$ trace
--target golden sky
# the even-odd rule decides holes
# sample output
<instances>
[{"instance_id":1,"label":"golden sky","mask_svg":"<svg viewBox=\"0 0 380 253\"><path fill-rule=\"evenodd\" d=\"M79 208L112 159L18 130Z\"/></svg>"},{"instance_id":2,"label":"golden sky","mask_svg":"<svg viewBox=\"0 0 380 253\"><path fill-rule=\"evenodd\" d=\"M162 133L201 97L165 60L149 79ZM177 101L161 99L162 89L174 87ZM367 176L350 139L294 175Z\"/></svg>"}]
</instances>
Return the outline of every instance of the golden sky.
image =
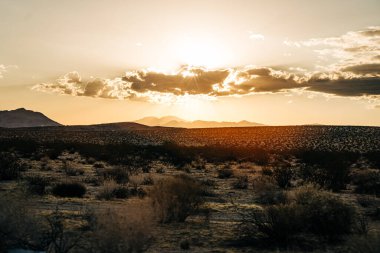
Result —
<instances>
[{"instance_id":1,"label":"golden sky","mask_svg":"<svg viewBox=\"0 0 380 253\"><path fill-rule=\"evenodd\" d=\"M185 1L181 0L133 1L96 1L0 0L0 110L8 110L22 107L42 112L62 124L83 124L134 120L147 116L173 115L190 120L196 119L234 121L245 120L274 125L303 124L380 125L380 2L376 0L329 0L314 1L288 0L281 1L219 0Z\"/></svg>"}]
</instances>

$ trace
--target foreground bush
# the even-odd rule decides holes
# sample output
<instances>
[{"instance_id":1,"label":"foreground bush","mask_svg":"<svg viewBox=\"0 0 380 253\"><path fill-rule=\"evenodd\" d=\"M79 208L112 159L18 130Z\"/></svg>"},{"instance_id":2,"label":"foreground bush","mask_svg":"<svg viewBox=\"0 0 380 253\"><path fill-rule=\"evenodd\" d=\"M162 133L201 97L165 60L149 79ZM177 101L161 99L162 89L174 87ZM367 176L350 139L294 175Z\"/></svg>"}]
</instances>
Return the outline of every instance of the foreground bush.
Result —
<instances>
[{"instance_id":1,"label":"foreground bush","mask_svg":"<svg viewBox=\"0 0 380 253\"><path fill-rule=\"evenodd\" d=\"M350 238L348 245L349 245L349 253L376 253L380 252L380 236L379 232L374 234L358 237L356 237Z\"/></svg>"},{"instance_id":2,"label":"foreground bush","mask_svg":"<svg viewBox=\"0 0 380 253\"><path fill-rule=\"evenodd\" d=\"M152 224L153 218L148 206L141 206L143 207L131 208L131 210L125 208L121 209L112 209L101 211L97 211L92 218L90 230L92 231L88 238L90 239L90 246L87 252L101 253L105 252L116 253L134 253L143 252L149 248L152 240Z\"/></svg>"},{"instance_id":3,"label":"foreground bush","mask_svg":"<svg viewBox=\"0 0 380 253\"><path fill-rule=\"evenodd\" d=\"M282 166L278 167L274 167L273 170L273 176L279 187L285 189L285 188L289 188L291 186L291 182L294 176L294 173L291 167L289 166Z\"/></svg>"},{"instance_id":4,"label":"foreground bush","mask_svg":"<svg viewBox=\"0 0 380 253\"><path fill-rule=\"evenodd\" d=\"M313 187L307 186L296 190L291 193L286 203L267 207L262 210L253 210L243 215L243 219L239 229L240 233L247 242L264 246L273 246L283 248L287 248L291 245L303 246L308 244L306 235L311 235L323 241L333 242L339 240L345 235L351 234L354 229L356 214L354 209L350 206L330 193L317 190Z\"/></svg>"},{"instance_id":5,"label":"foreground bush","mask_svg":"<svg viewBox=\"0 0 380 253\"><path fill-rule=\"evenodd\" d=\"M2 197L0 199L0 252L7 252L6 250L11 248L18 247L33 249L43 249L46 245L44 238L44 227L41 219L34 215L34 213L26 207L26 199L15 200L15 196L9 197Z\"/></svg>"},{"instance_id":6,"label":"foreground bush","mask_svg":"<svg viewBox=\"0 0 380 253\"><path fill-rule=\"evenodd\" d=\"M380 196L380 172L379 170L371 169L365 169L363 170L355 170L350 173L351 180L354 185L356 186L355 191L355 192L365 194L369 194L373 195Z\"/></svg>"},{"instance_id":7,"label":"foreground bush","mask_svg":"<svg viewBox=\"0 0 380 253\"><path fill-rule=\"evenodd\" d=\"M56 196L63 197L80 197L80 198L84 196L86 192L86 188L82 183L72 182L65 183L63 182L64 183L59 183L55 185L52 189L52 193Z\"/></svg>"},{"instance_id":8,"label":"foreground bush","mask_svg":"<svg viewBox=\"0 0 380 253\"><path fill-rule=\"evenodd\" d=\"M234 173L232 169L228 167L224 167L226 168L219 169L218 172L218 178L223 179L224 179L228 178L233 177Z\"/></svg>"},{"instance_id":9,"label":"foreground bush","mask_svg":"<svg viewBox=\"0 0 380 253\"><path fill-rule=\"evenodd\" d=\"M128 168L124 167L116 166L116 167L104 169L99 171L100 176L101 176L106 180L113 180L117 182L119 184L124 184L128 182L129 180L129 172Z\"/></svg>"},{"instance_id":10,"label":"foreground bush","mask_svg":"<svg viewBox=\"0 0 380 253\"><path fill-rule=\"evenodd\" d=\"M246 175L240 175L236 176L236 181L232 183L233 188L238 189L247 189L248 187L249 182L248 180L248 176Z\"/></svg>"},{"instance_id":11,"label":"foreground bush","mask_svg":"<svg viewBox=\"0 0 380 253\"><path fill-rule=\"evenodd\" d=\"M255 194L257 202L263 204L275 204L284 203L286 200L285 192L281 189L279 187L273 177L269 176L259 176L253 180L253 190Z\"/></svg>"},{"instance_id":12,"label":"foreground bush","mask_svg":"<svg viewBox=\"0 0 380 253\"><path fill-rule=\"evenodd\" d=\"M1 153L0 154L0 180L13 180L19 178L20 175L22 171L26 170L26 167L14 154L3 152Z\"/></svg>"},{"instance_id":13,"label":"foreground bush","mask_svg":"<svg viewBox=\"0 0 380 253\"><path fill-rule=\"evenodd\" d=\"M332 190L337 192L346 188L347 183L349 183L349 178L350 166L357 158L357 154L350 153L346 153L321 151L305 151L300 156L301 161L304 163L302 167L300 172L302 179L308 182L319 185L327 189Z\"/></svg>"},{"instance_id":14,"label":"foreground bush","mask_svg":"<svg viewBox=\"0 0 380 253\"><path fill-rule=\"evenodd\" d=\"M155 212L159 221L165 223L174 221L183 222L190 215L196 212L204 200L203 195L205 191L202 185L194 179L186 175L181 175L164 179L157 182L151 190L150 195Z\"/></svg>"},{"instance_id":15,"label":"foreground bush","mask_svg":"<svg viewBox=\"0 0 380 253\"><path fill-rule=\"evenodd\" d=\"M30 193L39 195L43 195L46 193L46 189L49 184L50 184L48 178L38 175L30 175L24 178L26 182L27 188L27 189Z\"/></svg>"},{"instance_id":16,"label":"foreground bush","mask_svg":"<svg viewBox=\"0 0 380 253\"><path fill-rule=\"evenodd\" d=\"M301 208L301 213L304 220L305 230L314 234L325 237L330 240L338 239L343 235L350 234L352 231L355 224L356 213L354 208L329 192L321 191L311 186L304 186L294 191L294 197L293 201Z\"/></svg>"}]
</instances>

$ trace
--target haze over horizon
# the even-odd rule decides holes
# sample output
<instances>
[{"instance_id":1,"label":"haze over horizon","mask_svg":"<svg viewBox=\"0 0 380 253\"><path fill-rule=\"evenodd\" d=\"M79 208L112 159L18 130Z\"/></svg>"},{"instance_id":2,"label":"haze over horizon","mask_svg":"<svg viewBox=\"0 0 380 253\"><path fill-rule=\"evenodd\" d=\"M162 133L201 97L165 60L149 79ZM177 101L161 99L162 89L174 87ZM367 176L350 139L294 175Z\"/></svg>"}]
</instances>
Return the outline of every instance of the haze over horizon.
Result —
<instances>
[{"instance_id":1,"label":"haze over horizon","mask_svg":"<svg viewBox=\"0 0 380 253\"><path fill-rule=\"evenodd\" d=\"M149 116L161 117L171 115L190 121L196 120L237 122L244 120L270 125L290 125L315 124L380 126L380 17L378 13L380 2L375 0L327 1L307 2L298 0L274 1L223 0L185 1L164 0L160 1L75 1L53 2L45 0L18 1L2 0L0 4L0 29L1 33L0 62L0 110L12 110L22 107L43 113L50 118L66 125L134 121Z\"/></svg>"}]
</instances>

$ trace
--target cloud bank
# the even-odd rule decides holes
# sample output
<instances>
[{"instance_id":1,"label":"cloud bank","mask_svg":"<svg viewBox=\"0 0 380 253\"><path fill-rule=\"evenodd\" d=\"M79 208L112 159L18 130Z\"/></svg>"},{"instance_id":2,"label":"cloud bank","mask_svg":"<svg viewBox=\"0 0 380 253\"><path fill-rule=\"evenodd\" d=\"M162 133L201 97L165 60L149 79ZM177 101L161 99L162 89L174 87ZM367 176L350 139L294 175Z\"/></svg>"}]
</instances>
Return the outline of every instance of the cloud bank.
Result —
<instances>
[{"instance_id":1,"label":"cloud bank","mask_svg":"<svg viewBox=\"0 0 380 253\"><path fill-rule=\"evenodd\" d=\"M85 81L76 71L66 74L52 83L43 83L33 86L34 90L79 96L116 99L145 99L153 101L158 97L173 96L203 96L213 98L224 96L245 95L264 92L273 93L302 88L308 91L313 91L340 96L358 97L363 96L380 97L380 27L371 27L366 30L347 33L339 37L321 38L295 42L285 41L286 45L294 47L310 47L322 58L329 58L330 62L321 68L313 71L302 70L298 67L285 68L247 66L238 68L210 69L201 67L183 66L175 72L166 72L151 70L128 71L124 75L110 79L93 78Z\"/></svg>"}]
</instances>

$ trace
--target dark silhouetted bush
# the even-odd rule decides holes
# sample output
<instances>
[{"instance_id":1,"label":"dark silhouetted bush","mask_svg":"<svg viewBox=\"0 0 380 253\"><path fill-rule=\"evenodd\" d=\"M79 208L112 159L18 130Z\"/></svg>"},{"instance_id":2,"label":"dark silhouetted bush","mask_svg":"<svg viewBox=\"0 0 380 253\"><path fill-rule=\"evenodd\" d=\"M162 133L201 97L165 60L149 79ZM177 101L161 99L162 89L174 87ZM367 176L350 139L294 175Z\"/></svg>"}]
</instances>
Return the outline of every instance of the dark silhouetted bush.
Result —
<instances>
[{"instance_id":1,"label":"dark silhouetted bush","mask_svg":"<svg viewBox=\"0 0 380 253\"><path fill-rule=\"evenodd\" d=\"M154 178L153 180L152 176L148 175L150 176L145 176L142 181L141 184L144 185L153 185L154 183Z\"/></svg>"},{"instance_id":2,"label":"dark silhouetted bush","mask_svg":"<svg viewBox=\"0 0 380 253\"><path fill-rule=\"evenodd\" d=\"M194 179L186 175L179 175L177 176L168 178L158 181L154 186L150 192L150 195L155 212L159 221L165 223L175 221L182 222L190 215L196 212L205 199L203 197L204 189L202 185Z\"/></svg>"},{"instance_id":3,"label":"dark silhouetted bush","mask_svg":"<svg viewBox=\"0 0 380 253\"><path fill-rule=\"evenodd\" d=\"M115 166L117 167L109 168L100 171L101 177L102 175L104 179L109 180L114 180L119 184L124 184L128 182L129 180L129 173L128 168L119 166Z\"/></svg>"},{"instance_id":4,"label":"dark silhouetted bush","mask_svg":"<svg viewBox=\"0 0 380 253\"><path fill-rule=\"evenodd\" d=\"M69 182L67 183L63 182L55 185L54 186L52 189L52 193L56 196L63 197L80 197L80 198L84 196L86 192L86 187L81 183L73 182Z\"/></svg>"},{"instance_id":5,"label":"dark silhouetted bush","mask_svg":"<svg viewBox=\"0 0 380 253\"><path fill-rule=\"evenodd\" d=\"M224 167L226 168L219 169L218 172L218 178L223 179L229 178L233 176L234 174L232 169L228 167Z\"/></svg>"},{"instance_id":6,"label":"dark silhouetted bush","mask_svg":"<svg viewBox=\"0 0 380 253\"><path fill-rule=\"evenodd\" d=\"M285 189L290 187L291 185L291 180L293 179L294 175L294 173L291 167L285 166L287 167L274 167L273 170L273 175L272 175L277 183L277 185L281 188Z\"/></svg>"},{"instance_id":7,"label":"dark silhouetted bush","mask_svg":"<svg viewBox=\"0 0 380 253\"><path fill-rule=\"evenodd\" d=\"M317 190L316 188L309 186L304 186L290 193L286 203L267 207L262 210L255 209L243 215L242 222L239 227L239 231L243 237L247 242L259 245L286 248L295 244L299 245L308 244L301 240L308 240L302 235L313 235L324 241L332 242L341 239L344 235L353 234L357 216L353 207L339 199L330 193Z\"/></svg>"},{"instance_id":8,"label":"dark silhouetted bush","mask_svg":"<svg viewBox=\"0 0 380 253\"><path fill-rule=\"evenodd\" d=\"M259 176L253 180L253 190L255 194L256 200L258 203L265 204L275 204L284 203L286 200L286 195L283 190L279 188L279 187L273 178L274 177L268 176Z\"/></svg>"},{"instance_id":9,"label":"dark silhouetted bush","mask_svg":"<svg viewBox=\"0 0 380 253\"><path fill-rule=\"evenodd\" d=\"M248 187L249 182L248 181L248 176L246 175L238 175L240 176L236 176L236 181L232 183L233 188L238 189L247 189Z\"/></svg>"},{"instance_id":10,"label":"dark silhouetted bush","mask_svg":"<svg viewBox=\"0 0 380 253\"><path fill-rule=\"evenodd\" d=\"M0 180L13 180L19 178L21 172L26 170L26 165L21 162L19 158L17 158L14 154L10 153L2 152L4 153L0 153Z\"/></svg>"},{"instance_id":11,"label":"dark silhouetted bush","mask_svg":"<svg viewBox=\"0 0 380 253\"><path fill-rule=\"evenodd\" d=\"M369 235L363 236L359 236L351 237L348 241L348 253L376 253L380 252L380 233L374 233Z\"/></svg>"},{"instance_id":12,"label":"dark silhouetted bush","mask_svg":"<svg viewBox=\"0 0 380 253\"><path fill-rule=\"evenodd\" d=\"M45 177L38 175L30 175L24 178L26 180L27 186L28 191L33 194L44 195L46 192L46 187L50 185L49 179Z\"/></svg>"},{"instance_id":13,"label":"dark silhouetted bush","mask_svg":"<svg viewBox=\"0 0 380 253\"><path fill-rule=\"evenodd\" d=\"M90 248L85 252L101 253L105 252L118 253L132 253L145 252L151 244L152 238L152 234L153 216L147 206L143 206L136 209L129 210L130 208L121 209L119 208L116 209L98 210L92 219L90 230L91 232L87 238L90 242Z\"/></svg>"},{"instance_id":14,"label":"dark silhouetted bush","mask_svg":"<svg viewBox=\"0 0 380 253\"><path fill-rule=\"evenodd\" d=\"M354 185L356 186L355 191L355 192L365 194L370 194L378 196L380 196L380 172L379 170L371 169L365 169L363 170L355 170L350 173L351 180Z\"/></svg>"},{"instance_id":15,"label":"dark silhouetted bush","mask_svg":"<svg viewBox=\"0 0 380 253\"><path fill-rule=\"evenodd\" d=\"M317 184L323 187L334 191L338 191L346 188L346 186L349 181L349 166L358 158L358 154L346 152L338 152L316 151L306 151L308 152L303 152L300 156L301 161L305 164L301 168L301 176L305 181Z\"/></svg>"}]
</instances>

